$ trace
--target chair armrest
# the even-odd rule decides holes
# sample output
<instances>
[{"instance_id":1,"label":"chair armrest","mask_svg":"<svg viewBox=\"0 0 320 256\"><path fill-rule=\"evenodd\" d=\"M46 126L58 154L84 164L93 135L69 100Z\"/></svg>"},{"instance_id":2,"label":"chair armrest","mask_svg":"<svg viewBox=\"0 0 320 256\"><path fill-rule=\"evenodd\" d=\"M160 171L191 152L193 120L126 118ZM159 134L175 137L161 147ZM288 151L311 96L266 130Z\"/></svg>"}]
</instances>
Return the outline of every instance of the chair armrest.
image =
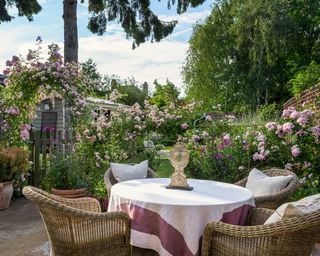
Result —
<instances>
[{"instance_id":1,"label":"chair armrest","mask_svg":"<svg viewBox=\"0 0 320 256\"><path fill-rule=\"evenodd\" d=\"M202 244L202 256L208 256L212 250L220 252L214 255L277 255L275 254L266 254L264 250L273 250L279 248L283 245L291 250L297 243L295 239L302 238L307 239L306 246L312 248L319 237L320 227L320 210L315 213L312 213L285 219L271 224L251 226L238 226L216 221L208 224L205 229L204 232ZM245 251L250 249L254 252L249 251L245 252ZM299 254L303 256L308 254ZM300 243L298 246L302 247ZM241 250L240 254L237 252ZM275 241L279 241L276 244Z\"/></svg>"},{"instance_id":2,"label":"chair armrest","mask_svg":"<svg viewBox=\"0 0 320 256\"><path fill-rule=\"evenodd\" d=\"M249 213L247 220L247 225L251 226L256 225L263 225L268 218L274 213L274 210L262 208L252 208Z\"/></svg>"},{"instance_id":3,"label":"chair armrest","mask_svg":"<svg viewBox=\"0 0 320 256\"><path fill-rule=\"evenodd\" d=\"M233 184L243 187L245 187L247 181L247 177L243 179Z\"/></svg>"}]
</instances>

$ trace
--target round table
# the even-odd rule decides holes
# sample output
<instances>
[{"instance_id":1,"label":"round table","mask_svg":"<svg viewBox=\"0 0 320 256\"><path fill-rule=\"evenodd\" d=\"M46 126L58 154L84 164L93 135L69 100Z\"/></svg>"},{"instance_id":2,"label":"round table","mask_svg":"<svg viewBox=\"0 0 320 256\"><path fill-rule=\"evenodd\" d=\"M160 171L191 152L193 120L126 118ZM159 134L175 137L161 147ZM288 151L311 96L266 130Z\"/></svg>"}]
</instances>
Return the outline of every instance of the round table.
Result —
<instances>
[{"instance_id":1,"label":"round table","mask_svg":"<svg viewBox=\"0 0 320 256\"><path fill-rule=\"evenodd\" d=\"M199 255L200 251L201 238L205 227L210 221L223 221L227 223L239 225L244 225L249 211L254 205L253 195L251 191L236 185L213 181L205 180L188 179L189 185L193 187L193 191L166 189L165 187L170 183L170 179L166 178L151 178L147 179L132 180L119 183L112 187L108 209L108 211L122 211L128 213L132 221L131 243L135 246L155 250L162 256L172 255L175 256L190 256Z\"/></svg>"}]
</instances>

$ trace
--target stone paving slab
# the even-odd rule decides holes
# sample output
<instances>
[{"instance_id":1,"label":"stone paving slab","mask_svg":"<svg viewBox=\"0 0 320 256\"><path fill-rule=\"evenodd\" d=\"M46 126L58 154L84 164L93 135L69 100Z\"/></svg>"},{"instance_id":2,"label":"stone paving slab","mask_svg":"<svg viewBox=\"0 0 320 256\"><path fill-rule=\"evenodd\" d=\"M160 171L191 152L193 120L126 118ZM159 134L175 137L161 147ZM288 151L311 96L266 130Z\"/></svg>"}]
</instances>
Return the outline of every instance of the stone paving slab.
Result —
<instances>
[{"instance_id":1,"label":"stone paving slab","mask_svg":"<svg viewBox=\"0 0 320 256\"><path fill-rule=\"evenodd\" d=\"M0 211L0 256L50 256L50 247L45 229L40 215L35 205L30 201L24 198L22 198L12 202L8 210ZM156 252L139 248L133 248L133 256L157 256ZM320 256L320 244L317 245L312 256Z\"/></svg>"}]
</instances>

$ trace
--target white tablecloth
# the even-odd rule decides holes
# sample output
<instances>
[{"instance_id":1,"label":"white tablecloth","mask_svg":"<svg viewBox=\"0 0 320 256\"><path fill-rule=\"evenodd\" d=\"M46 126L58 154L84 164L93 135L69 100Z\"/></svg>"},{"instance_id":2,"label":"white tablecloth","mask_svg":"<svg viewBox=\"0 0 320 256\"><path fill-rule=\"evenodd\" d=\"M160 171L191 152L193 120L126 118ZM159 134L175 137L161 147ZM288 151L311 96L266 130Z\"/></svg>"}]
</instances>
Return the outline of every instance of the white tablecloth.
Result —
<instances>
[{"instance_id":1,"label":"white tablecloth","mask_svg":"<svg viewBox=\"0 0 320 256\"><path fill-rule=\"evenodd\" d=\"M249 210L254 206L254 202L252 192L239 186L219 182L203 180L188 179L188 182L194 189L190 191L166 189L165 186L170 183L170 179L151 178L153 179L146 179L134 180L118 183L112 187L108 209L108 211L123 211L129 214L132 220L132 232L131 239L134 246L156 250L162 256L172 255L175 256L189 256L199 255L200 251L200 242L205 227L209 222L221 220L228 223L235 224L244 224Z\"/></svg>"}]
</instances>

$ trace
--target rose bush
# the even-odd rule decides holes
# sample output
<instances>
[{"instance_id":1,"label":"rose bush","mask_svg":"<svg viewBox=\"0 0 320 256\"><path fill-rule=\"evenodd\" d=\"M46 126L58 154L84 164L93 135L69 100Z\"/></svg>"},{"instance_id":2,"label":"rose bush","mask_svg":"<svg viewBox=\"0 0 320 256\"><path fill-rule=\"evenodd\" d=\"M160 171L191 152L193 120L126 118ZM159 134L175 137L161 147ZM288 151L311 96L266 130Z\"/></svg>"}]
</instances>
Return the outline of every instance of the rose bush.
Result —
<instances>
[{"instance_id":1,"label":"rose bush","mask_svg":"<svg viewBox=\"0 0 320 256\"><path fill-rule=\"evenodd\" d=\"M245 176L254 167L265 169L271 167L275 167L287 169L293 171L302 179L313 179L309 183L300 182L309 186L318 182L320 163L320 127L316 122L318 119L315 112L309 109L299 111L291 107L284 110L281 118L275 121L267 122L265 125L244 127L235 121L230 122L227 118L223 120L212 122L207 119L207 123L197 130L190 130L187 137L189 150L191 154L188 169L188 175L193 177L219 180L230 182L234 182ZM319 192L319 187L315 189ZM300 191L301 196L304 193Z\"/></svg>"},{"instance_id":2,"label":"rose bush","mask_svg":"<svg viewBox=\"0 0 320 256\"><path fill-rule=\"evenodd\" d=\"M20 145L29 139L29 133L33 119L35 118L36 108L44 96L53 96L58 95L64 99L67 103L68 107L67 111L73 128L85 119L80 117L84 117L88 105L86 101L87 97L93 89L93 82L84 75L80 65L73 63L67 63L64 65L62 56L60 55L58 45L54 44L48 46L48 58L44 60L40 57L41 49L41 38L38 38L38 50L30 50L26 58L14 56L6 62L7 68L3 71L7 77L4 81L5 87L0 92L0 104L2 108L1 114L4 120L2 129L4 132L4 139L8 145Z\"/></svg>"}]
</instances>

